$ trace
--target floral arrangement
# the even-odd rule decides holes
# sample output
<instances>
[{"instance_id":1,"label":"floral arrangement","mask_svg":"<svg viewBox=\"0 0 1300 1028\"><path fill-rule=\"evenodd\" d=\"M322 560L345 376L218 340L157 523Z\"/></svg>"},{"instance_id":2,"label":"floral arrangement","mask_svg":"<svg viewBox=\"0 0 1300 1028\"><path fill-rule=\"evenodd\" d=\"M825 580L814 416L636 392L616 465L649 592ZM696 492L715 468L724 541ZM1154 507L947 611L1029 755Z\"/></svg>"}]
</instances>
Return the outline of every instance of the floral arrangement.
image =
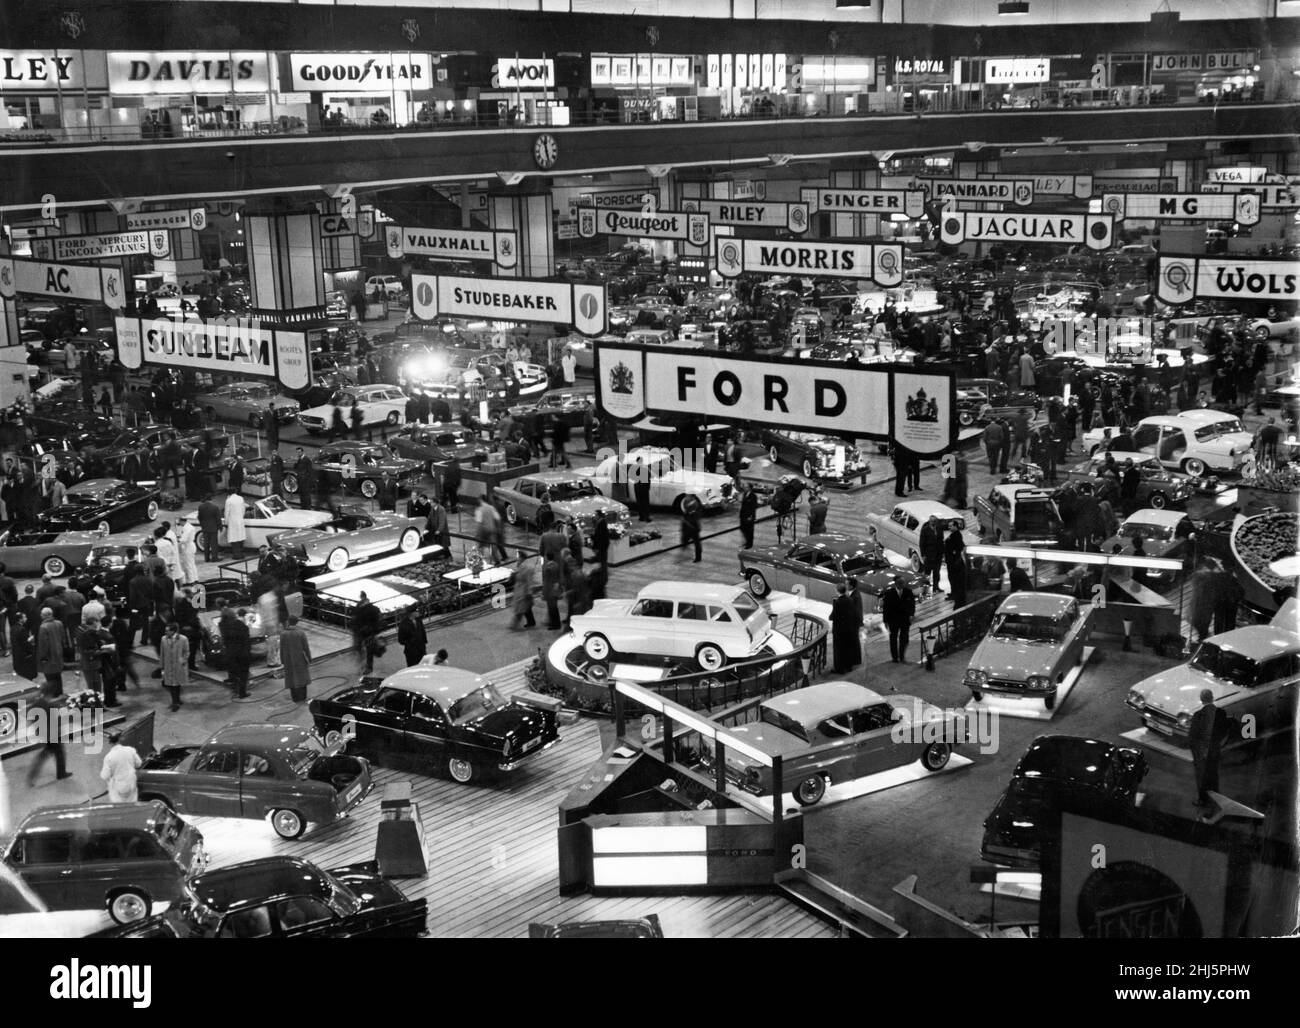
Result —
<instances>
[{"instance_id":1,"label":"floral arrangement","mask_svg":"<svg viewBox=\"0 0 1300 1028\"><path fill-rule=\"evenodd\" d=\"M465 567L470 573L471 577L476 577L484 571L486 564L485 559L481 551L477 546L467 548L465 559Z\"/></svg>"}]
</instances>

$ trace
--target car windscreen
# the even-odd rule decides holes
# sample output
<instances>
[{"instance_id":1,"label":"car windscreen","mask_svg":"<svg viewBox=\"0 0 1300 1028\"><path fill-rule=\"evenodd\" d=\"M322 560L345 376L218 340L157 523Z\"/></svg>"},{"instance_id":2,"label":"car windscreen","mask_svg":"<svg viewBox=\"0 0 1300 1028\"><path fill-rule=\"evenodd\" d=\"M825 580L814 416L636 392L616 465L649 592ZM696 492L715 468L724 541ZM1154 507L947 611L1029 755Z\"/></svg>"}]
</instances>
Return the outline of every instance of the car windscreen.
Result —
<instances>
[{"instance_id":1,"label":"car windscreen","mask_svg":"<svg viewBox=\"0 0 1300 1028\"><path fill-rule=\"evenodd\" d=\"M151 822L150 827L156 838L169 847L173 847L177 844L185 829L185 823L174 811L166 810Z\"/></svg>"},{"instance_id":2,"label":"car windscreen","mask_svg":"<svg viewBox=\"0 0 1300 1028\"><path fill-rule=\"evenodd\" d=\"M804 728L801 724L782 712L773 708L766 706L762 707L761 722L777 728L806 742L810 741Z\"/></svg>"},{"instance_id":3,"label":"car windscreen","mask_svg":"<svg viewBox=\"0 0 1300 1028\"><path fill-rule=\"evenodd\" d=\"M461 724L475 719L505 706L506 702L499 693L494 685L488 683L463 696L452 705L449 712L450 720L455 724Z\"/></svg>"},{"instance_id":4,"label":"car windscreen","mask_svg":"<svg viewBox=\"0 0 1300 1028\"><path fill-rule=\"evenodd\" d=\"M582 480L578 481L565 481L550 483L547 487L553 501L575 500L583 497L596 495L597 491L589 480Z\"/></svg>"},{"instance_id":5,"label":"car windscreen","mask_svg":"<svg viewBox=\"0 0 1300 1028\"><path fill-rule=\"evenodd\" d=\"M261 501L262 505L269 514L276 515L283 513L289 509L287 504L277 495L272 494L267 496Z\"/></svg>"},{"instance_id":6,"label":"car windscreen","mask_svg":"<svg viewBox=\"0 0 1300 1028\"><path fill-rule=\"evenodd\" d=\"M1190 667L1207 673L1217 678L1243 686L1252 686L1258 681L1259 665L1251 658L1237 651L1225 648L1211 641L1202 642L1190 663Z\"/></svg>"},{"instance_id":7,"label":"car windscreen","mask_svg":"<svg viewBox=\"0 0 1300 1028\"><path fill-rule=\"evenodd\" d=\"M1119 534L1121 538L1142 538L1146 540L1165 542L1172 540L1174 535L1174 528L1170 526L1128 522L1121 527Z\"/></svg>"},{"instance_id":8,"label":"car windscreen","mask_svg":"<svg viewBox=\"0 0 1300 1028\"><path fill-rule=\"evenodd\" d=\"M79 504L97 504L101 502L102 494L88 491L83 492L70 492L66 494L65 499L66 503Z\"/></svg>"},{"instance_id":9,"label":"car windscreen","mask_svg":"<svg viewBox=\"0 0 1300 1028\"><path fill-rule=\"evenodd\" d=\"M1049 642L1059 642L1064 638L1066 627L1064 620L1014 612L998 615L995 619L992 631L994 637L1034 643Z\"/></svg>"},{"instance_id":10,"label":"car windscreen","mask_svg":"<svg viewBox=\"0 0 1300 1028\"><path fill-rule=\"evenodd\" d=\"M747 621L754 614L760 612L761 608L748 594L742 592L736 594L732 599L731 604L740 616L742 620Z\"/></svg>"},{"instance_id":11,"label":"car windscreen","mask_svg":"<svg viewBox=\"0 0 1300 1028\"><path fill-rule=\"evenodd\" d=\"M841 569L844 574L851 575L881 569L888 565L887 560L875 554L858 553L844 559L841 564Z\"/></svg>"}]
</instances>

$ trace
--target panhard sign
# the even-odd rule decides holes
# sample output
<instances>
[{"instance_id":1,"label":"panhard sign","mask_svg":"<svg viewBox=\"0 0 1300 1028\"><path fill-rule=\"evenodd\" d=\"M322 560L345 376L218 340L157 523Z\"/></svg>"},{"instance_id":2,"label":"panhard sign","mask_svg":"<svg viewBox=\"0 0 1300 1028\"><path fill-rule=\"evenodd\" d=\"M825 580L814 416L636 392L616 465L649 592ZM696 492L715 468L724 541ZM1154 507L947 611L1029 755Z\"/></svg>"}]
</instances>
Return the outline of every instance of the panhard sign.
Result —
<instances>
[{"instance_id":1,"label":"panhard sign","mask_svg":"<svg viewBox=\"0 0 1300 1028\"><path fill-rule=\"evenodd\" d=\"M83 261L142 254L166 258L170 253L170 242L167 230L152 230L109 234L45 238L32 241L33 255L43 260L66 261Z\"/></svg>"},{"instance_id":2,"label":"panhard sign","mask_svg":"<svg viewBox=\"0 0 1300 1028\"><path fill-rule=\"evenodd\" d=\"M193 208L152 211L125 214L125 226L128 230L179 229L189 229L200 231L207 227L206 208L201 206Z\"/></svg>"},{"instance_id":3,"label":"panhard sign","mask_svg":"<svg viewBox=\"0 0 1300 1028\"><path fill-rule=\"evenodd\" d=\"M1072 197L1078 199L1088 199L1092 194L1094 177L1090 174L1073 174L1045 173L1032 175L1033 195L1041 196ZM981 181L1020 181L1029 176L1003 177L993 173L980 173L978 177Z\"/></svg>"},{"instance_id":4,"label":"panhard sign","mask_svg":"<svg viewBox=\"0 0 1300 1028\"><path fill-rule=\"evenodd\" d=\"M235 318L204 319L188 313L183 319L158 318L150 320L118 316L115 320L118 357L126 368L134 370L146 365L164 365L227 374L237 377L276 378L286 389L301 389L311 385L310 360L306 334L262 327L255 319Z\"/></svg>"},{"instance_id":5,"label":"panhard sign","mask_svg":"<svg viewBox=\"0 0 1300 1028\"><path fill-rule=\"evenodd\" d=\"M432 87L431 56L427 53L294 53L289 56L292 90L306 92L328 90L343 90L360 93L390 93L393 89L424 90Z\"/></svg>"},{"instance_id":6,"label":"panhard sign","mask_svg":"<svg viewBox=\"0 0 1300 1028\"><path fill-rule=\"evenodd\" d=\"M918 184L936 202L942 201L1011 203L1022 207L1031 205L1034 198L1034 180L1030 178L988 180L951 178L924 178L918 180Z\"/></svg>"},{"instance_id":7,"label":"panhard sign","mask_svg":"<svg viewBox=\"0 0 1300 1028\"><path fill-rule=\"evenodd\" d=\"M809 210L807 203L801 203L700 199L683 199L682 206L687 212L698 212L706 215L712 224L746 227L785 229L800 235L808 229Z\"/></svg>"},{"instance_id":8,"label":"panhard sign","mask_svg":"<svg viewBox=\"0 0 1300 1028\"><path fill-rule=\"evenodd\" d=\"M417 318L429 320L442 316L486 318L499 321L536 322L569 326L586 335L600 335L608 330L606 286L530 279L496 279L416 274L412 276L412 311Z\"/></svg>"},{"instance_id":9,"label":"panhard sign","mask_svg":"<svg viewBox=\"0 0 1300 1028\"><path fill-rule=\"evenodd\" d=\"M611 209L599 210L593 207L580 207L576 209L578 235L585 239L601 234L684 240L698 247L707 244L709 237L709 218L707 214L664 210L635 211Z\"/></svg>"},{"instance_id":10,"label":"panhard sign","mask_svg":"<svg viewBox=\"0 0 1300 1028\"><path fill-rule=\"evenodd\" d=\"M1160 220L1177 219L1213 221L1236 221L1243 225L1255 225L1260 219L1261 197L1253 192L1241 192L1233 194L1177 193L1143 194L1103 194L1101 212L1110 214L1119 220Z\"/></svg>"},{"instance_id":11,"label":"panhard sign","mask_svg":"<svg viewBox=\"0 0 1300 1028\"><path fill-rule=\"evenodd\" d=\"M843 278L869 279L887 288L902 282L903 261L901 244L840 243L765 239L741 239L728 238L716 240L716 268L723 277L734 278L745 272L800 275L832 275Z\"/></svg>"},{"instance_id":12,"label":"panhard sign","mask_svg":"<svg viewBox=\"0 0 1300 1028\"><path fill-rule=\"evenodd\" d=\"M1111 214L1053 214L954 212L941 215L940 234L943 242L953 244L965 241L1044 242L1068 245L1084 245L1093 250L1104 250L1112 244L1113 220Z\"/></svg>"},{"instance_id":13,"label":"panhard sign","mask_svg":"<svg viewBox=\"0 0 1300 1028\"><path fill-rule=\"evenodd\" d=\"M635 420L647 414L672 416L691 415L776 428L800 430L858 439L893 440L923 456L939 455L956 444L958 427L955 411L955 376L950 370L919 371L912 365L849 365L839 362L777 358L753 358L679 347L641 346L616 341L596 344L595 370L598 404L605 413L619 420Z\"/></svg>"},{"instance_id":14,"label":"panhard sign","mask_svg":"<svg viewBox=\"0 0 1300 1028\"><path fill-rule=\"evenodd\" d=\"M1159 299L1169 304L1180 304L1200 298L1261 301L1296 301L1300 296L1297 290L1298 270L1296 262L1287 260L1214 258L1208 257L1162 257L1159 261L1156 293Z\"/></svg>"},{"instance_id":15,"label":"panhard sign","mask_svg":"<svg viewBox=\"0 0 1300 1028\"><path fill-rule=\"evenodd\" d=\"M39 295L70 299L101 301L110 309L120 309L124 306L126 293L122 267L96 267L80 265L65 265L17 258L11 259L0 258L0 298L13 299L16 294Z\"/></svg>"},{"instance_id":16,"label":"panhard sign","mask_svg":"<svg viewBox=\"0 0 1300 1028\"><path fill-rule=\"evenodd\" d=\"M518 254L517 237L514 231L433 229L391 225L385 225L385 238L389 257L398 258L408 255L428 256L452 260L478 260L493 261L498 267L511 268L517 266Z\"/></svg>"},{"instance_id":17,"label":"panhard sign","mask_svg":"<svg viewBox=\"0 0 1300 1028\"><path fill-rule=\"evenodd\" d=\"M911 218L919 218L924 212L925 193L920 190L894 189L839 189L831 187L801 188L800 197L813 211L825 211L862 214L890 214L899 213Z\"/></svg>"}]
</instances>

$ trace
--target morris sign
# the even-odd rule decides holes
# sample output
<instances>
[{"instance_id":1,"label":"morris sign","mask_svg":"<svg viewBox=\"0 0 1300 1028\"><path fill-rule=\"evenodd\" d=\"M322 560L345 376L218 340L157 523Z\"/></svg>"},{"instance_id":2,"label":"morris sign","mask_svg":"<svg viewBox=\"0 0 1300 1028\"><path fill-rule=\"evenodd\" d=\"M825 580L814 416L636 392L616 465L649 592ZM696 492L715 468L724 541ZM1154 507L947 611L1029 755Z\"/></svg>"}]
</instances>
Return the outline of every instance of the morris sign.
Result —
<instances>
[{"instance_id":1,"label":"morris sign","mask_svg":"<svg viewBox=\"0 0 1300 1028\"><path fill-rule=\"evenodd\" d=\"M901 284L903 265L901 244L844 243L754 239L729 239L716 240L716 264L718 272L725 277L734 278L745 272L780 273L795 275L830 275L843 278L869 279L885 287Z\"/></svg>"},{"instance_id":2,"label":"morris sign","mask_svg":"<svg viewBox=\"0 0 1300 1028\"><path fill-rule=\"evenodd\" d=\"M1296 262L1288 260L1245 259L1198 257L1160 257L1156 296L1166 303L1175 304L1185 303L1197 298L1283 302L1295 302L1300 296L1297 287L1298 272Z\"/></svg>"},{"instance_id":3,"label":"morris sign","mask_svg":"<svg viewBox=\"0 0 1300 1028\"><path fill-rule=\"evenodd\" d=\"M412 276L412 313L420 319L431 320L440 316L476 317L502 321L535 322L571 326L583 334L598 335L608 331L606 291L604 286L525 279L497 279L417 274Z\"/></svg>"},{"instance_id":4,"label":"morris sign","mask_svg":"<svg viewBox=\"0 0 1300 1028\"><path fill-rule=\"evenodd\" d=\"M995 213L954 212L940 217L941 240L952 245L966 241L1031 242L1048 242L1066 245L1085 245L1092 250L1104 250L1112 244L1113 220L1111 215Z\"/></svg>"}]
</instances>

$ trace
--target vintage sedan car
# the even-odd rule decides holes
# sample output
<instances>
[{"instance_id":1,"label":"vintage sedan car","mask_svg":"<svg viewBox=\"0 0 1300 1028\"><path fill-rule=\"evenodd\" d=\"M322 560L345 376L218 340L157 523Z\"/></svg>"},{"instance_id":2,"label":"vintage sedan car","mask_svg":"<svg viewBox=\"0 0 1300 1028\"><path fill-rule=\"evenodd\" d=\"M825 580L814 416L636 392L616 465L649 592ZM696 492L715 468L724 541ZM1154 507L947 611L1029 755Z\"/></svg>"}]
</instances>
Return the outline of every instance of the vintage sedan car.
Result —
<instances>
[{"instance_id":1,"label":"vintage sedan car","mask_svg":"<svg viewBox=\"0 0 1300 1028\"><path fill-rule=\"evenodd\" d=\"M377 497L384 474L390 475L400 490L409 488L424 472L424 466L420 461L395 455L383 445L348 441L328 444L320 448L313 462L317 475L323 475L328 486L358 492L369 500ZM283 480L283 486L287 494L297 492L299 482L296 472L286 471Z\"/></svg>"},{"instance_id":2,"label":"vintage sedan car","mask_svg":"<svg viewBox=\"0 0 1300 1028\"><path fill-rule=\"evenodd\" d=\"M764 430L761 434L761 442L766 447L769 458L799 469L804 477L835 481L842 481L869 473L869 468L857 446L850 442L817 433L781 430Z\"/></svg>"},{"instance_id":3,"label":"vintage sedan car","mask_svg":"<svg viewBox=\"0 0 1300 1028\"><path fill-rule=\"evenodd\" d=\"M1088 459L1066 469L1065 482L1074 485L1077 491L1088 493L1096 487L1101 469L1107 464L1107 457L1113 458L1117 475L1122 476L1127 461L1131 460L1139 473L1137 500L1145 506L1159 510L1185 506L1193 491L1191 482L1186 478L1169 472L1149 454L1140 452L1108 451L1095 454Z\"/></svg>"},{"instance_id":4,"label":"vintage sedan car","mask_svg":"<svg viewBox=\"0 0 1300 1028\"><path fill-rule=\"evenodd\" d=\"M106 910L117 924L127 924L148 917L154 903L171 903L183 898L186 876L203 871L207 862L201 833L155 799L132 803L114 803L40 808L23 819L3 856L3 865L51 910Z\"/></svg>"},{"instance_id":5,"label":"vintage sedan car","mask_svg":"<svg viewBox=\"0 0 1300 1028\"><path fill-rule=\"evenodd\" d=\"M104 588L109 599L115 603L125 601L126 595L128 570L142 557L139 545L106 542L101 535L87 555L80 569L81 575L90 579L95 586Z\"/></svg>"},{"instance_id":6,"label":"vintage sedan car","mask_svg":"<svg viewBox=\"0 0 1300 1028\"><path fill-rule=\"evenodd\" d=\"M428 424L420 423L409 424L386 440L391 453L398 457L421 462L428 473L432 474L435 464L451 461L479 463L488 456L488 448L471 429L457 423L437 423Z\"/></svg>"},{"instance_id":7,"label":"vintage sedan car","mask_svg":"<svg viewBox=\"0 0 1300 1028\"><path fill-rule=\"evenodd\" d=\"M1024 411L1030 418L1041 406L1041 400L1035 391L1023 389L1011 389L1005 382L991 378L958 379L956 386L958 423L965 428L985 421L984 410L991 407L993 417L1008 416Z\"/></svg>"},{"instance_id":8,"label":"vintage sedan car","mask_svg":"<svg viewBox=\"0 0 1300 1028\"><path fill-rule=\"evenodd\" d=\"M62 439L78 450L108 446L121 432L120 427L110 419L88 410L78 402L65 402L38 403L25 418L39 435Z\"/></svg>"},{"instance_id":9,"label":"vintage sedan car","mask_svg":"<svg viewBox=\"0 0 1300 1028\"><path fill-rule=\"evenodd\" d=\"M55 477L60 470L66 469L75 481L83 477L83 455L63 438L41 437L21 444L16 448L20 464L30 466L38 477Z\"/></svg>"},{"instance_id":10,"label":"vintage sedan car","mask_svg":"<svg viewBox=\"0 0 1300 1028\"><path fill-rule=\"evenodd\" d=\"M888 516L868 511L866 517L867 523L875 527L879 541L886 549L905 556L915 571L921 567L919 536L922 528L931 516L938 517L945 537L954 528L960 530L967 545L979 544L979 534L968 530L964 514L938 501L912 500L897 503Z\"/></svg>"},{"instance_id":11,"label":"vintage sedan car","mask_svg":"<svg viewBox=\"0 0 1300 1028\"><path fill-rule=\"evenodd\" d=\"M299 401L277 393L263 382L240 381L217 387L210 392L197 395L194 400L209 420L216 419L239 424L247 424L255 428L263 428L269 407L274 407L277 422L288 425L296 420L299 410Z\"/></svg>"},{"instance_id":12,"label":"vintage sedan car","mask_svg":"<svg viewBox=\"0 0 1300 1028\"><path fill-rule=\"evenodd\" d=\"M830 681L783 693L762 702L758 721L732 727L732 733L766 755L782 758L783 782L801 806L814 805L822 799L828 786L920 761L928 771L938 772L947 765L960 732L953 715L908 694L884 695L847 681ZM725 756L727 777L745 791L759 795L770 794L774 788L770 768L729 747Z\"/></svg>"},{"instance_id":13,"label":"vintage sedan car","mask_svg":"<svg viewBox=\"0 0 1300 1028\"><path fill-rule=\"evenodd\" d=\"M1007 483L994 484L987 497L975 496L973 505L982 536L991 536L996 543L1014 541L1029 546L1047 547L1060 545L1063 531L1063 524L1052 491L1039 488L1029 483Z\"/></svg>"},{"instance_id":14,"label":"vintage sedan car","mask_svg":"<svg viewBox=\"0 0 1300 1028\"><path fill-rule=\"evenodd\" d=\"M326 739L334 739L336 733L349 739L351 749L373 755L377 762L395 758L420 765L445 768L454 781L464 784L493 773L509 773L553 745L560 739L555 713L503 697L491 681L469 671L432 663L432 654L422 663L387 676L379 685L348 685L311 701L309 708L315 725Z\"/></svg>"},{"instance_id":15,"label":"vintage sedan car","mask_svg":"<svg viewBox=\"0 0 1300 1028\"><path fill-rule=\"evenodd\" d=\"M1196 478L1210 473L1241 472L1253 464L1253 438L1233 415L1206 409L1174 415L1157 415L1142 419L1131 432L1136 450L1159 461L1166 468L1182 471ZM1091 452L1104 444L1105 429L1090 429L1083 437L1084 451Z\"/></svg>"},{"instance_id":16,"label":"vintage sedan car","mask_svg":"<svg viewBox=\"0 0 1300 1028\"><path fill-rule=\"evenodd\" d=\"M221 459L229 443L229 437L211 429L201 431L181 430L168 425L150 423L125 430L116 434L108 445L101 447L90 447L85 450L88 459L92 459L110 471L120 473L127 456L134 455L139 459L142 473L159 470L157 457L158 449L175 433L185 458L201 446L207 446L213 460Z\"/></svg>"},{"instance_id":17,"label":"vintage sedan car","mask_svg":"<svg viewBox=\"0 0 1300 1028\"><path fill-rule=\"evenodd\" d=\"M301 837L308 823L327 824L350 813L373 788L367 760L342 753L343 745L326 746L316 734L300 726L259 723L227 725L200 745L171 746L147 756L136 777L141 800L160 800L178 814L253 819L269 818L274 830L284 839Z\"/></svg>"},{"instance_id":18,"label":"vintage sedan car","mask_svg":"<svg viewBox=\"0 0 1300 1028\"><path fill-rule=\"evenodd\" d=\"M1074 597L1048 593L1018 592L1010 595L999 605L985 639L980 642L970 660L963 680L977 702L987 692L1022 697L1041 697L1047 710L1054 710L1058 690L1071 668L1083 662L1084 648L1091 629L1092 605L1079 603Z\"/></svg>"},{"instance_id":19,"label":"vintage sedan car","mask_svg":"<svg viewBox=\"0 0 1300 1028\"><path fill-rule=\"evenodd\" d=\"M161 915L95 934L93 938L416 938L427 932L427 899L409 899L380 873L377 861L326 870L300 858L277 856L251 860L207 872L191 879L186 885L186 898Z\"/></svg>"},{"instance_id":20,"label":"vintage sedan car","mask_svg":"<svg viewBox=\"0 0 1300 1028\"><path fill-rule=\"evenodd\" d=\"M333 571L340 571L352 562L395 551L411 552L419 548L425 526L423 519L384 512L371 513L356 507L343 507L326 521L314 526L274 534L269 537L269 544L274 548L283 549L308 567L324 566Z\"/></svg>"},{"instance_id":21,"label":"vintage sedan car","mask_svg":"<svg viewBox=\"0 0 1300 1028\"><path fill-rule=\"evenodd\" d=\"M1275 625L1250 625L1216 635L1202 641L1189 661L1139 682L1130 689L1125 702L1140 714L1146 727L1181 745L1187 745L1192 716L1200 707L1200 691L1208 688L1214 695L1214 702L1239 724L1248 717L1253 717L1253 739L1280 731L1294 731L1300 685L1300 634ZM1242 732L1231 735L1228 742L1241 741Z\"/></svg>"},{"instance_id":22,"label":"vintage sedan car","mask_svg":"<svg viewBox=\"0 0 1300 1028\"><path fill-rule=\"evenodd\" d=\"M508 407L508 414L517 419L535 415L551 422L559 421L572 427L579 427L583 424L586 414L589 410L595 413L595 395L593 390L567 388L548 390L537 397L535 402Z\"/></svg>"},{"instance_id":23,"label":"vintage sedan car","mask_svg":"<svg viewBox=\"0 0 1300 1028\"><path fill-rule=\"evenodd\" d=\"M595 921L574 921L557 924L529 923L529 939L548 938L601 939L664 938L658 914L650 914L645 917L632 919Z\"/></svg>"},{"instance_id":24,"label":"vintage sedan car","mask_svg":"<svg viewBox=\"0 0 1300 1028\"><path fill-rule=\"evenodd\" d=\"M518 360L510 362L502 351L450 347L430 349L413 355L404 363L403 378L411 388L432 396L459 397L464 391L482 387L489 391L492 399L504 399L512 393L518 396L533 396L545 391L549 382L546 369L540 365ZM508 377L513 377L517 393L508 384Z\"/></svg>"},{"instance_id":25,"label":"vintage sedan car","mask_svg":"<svg viewBox=\"0 0 1300 1028\"><path fill-rule=\"evenodd\" d=\"M637 654L695 660L704 671L718 671L726 662L747 659L766 644L773 631L771 618L740 584L726 585L696 582L658 581L643 587L634 600L597 599L589 612L570 619L571 634L592 661L606 662L615 654Z\"/></svg>"},{"instance_id":26,"label":"vintage sedan car","mask_svg":"<svg viewBox=\"0 0 1300 1028\"><path fill-rule=\"evenodd\" d=\"M246 497L245 517L246 547L256 548L269 543L272 536L288 531L314 528L329 523L334 516L328 511L308 510L292 507L279 495L272 494L259 498ZM188 519L197 524L197 515L189 515ZM286 492L294 492L286 487Z\"/></svg>"},{"instance_id":27,"label":"vintage sedan car","mask_svg":"<svg viewBox=\"0 0 1300 1028\"><path fill-rule=\"evenodd\" d=\"M1106 554L1115 553L1118 546L1121 554L1133 554L1136 539L1141 539L1144 556L1182 560L1190 548L1190 537L1195 530L1192 520L1183 512L1149 508L1136 511L1125 519L1117 532L1102 543L1101 551ZM1176 573L1170 570L1153 570L1146 572L1149 579L1171 580Z\"/></svg>"},{"instance_id":28,"label":"vintage sedan car","mask_svg":"<svg viewBox=\"0 0 1300 1028\"><path fill-rule=\"evenodd\" d=\"M404 422L407 396L399 385L376 384L352 386L339 389L327 403L300 411L298 421L310 434L315 435L330 431L335 406L341 409L346 422L350 427L353 408L359 409L363 417L362 425L374 425L384 423L394 427Z\"/></svg>"},{"instance_id":29,"label":"vintage sedan car","mask_svg":"<svg viewBox=\"0 0 1300 1028\"><path fill-rule=\"evenodd\" d=\"M556 522L568 523L576 522L584 533L591 533L597 512L604 509L611 524L631 522L631 514L626 505L602 495L590 479L569 470L556 470L526 475L494 490L494 499L507 523L536 525L538 512L544 499L549 499Z\"/></svg>"},{"instance_id":30,"label":"vintage sedan car","mask_svg":"<svg viewBox=\"0 0 1300 1028\"><path fill-rule=\"evenodd\" d=\"M115 477L80 481L66 493L64 504L38 514L38 523L41 528L58 532L95 532L106 535L158 519L160 489L131 485Z\"/></svg>"},{"instance_id":31,"label":"vintage sedan car","mask_svg":"<svg viewBox=\"0 0 1300 1028\"><path fill-rule=\"evenodd\" d=\"M39 697L41 687L36 683L11 672L0 672L0 748L16 740L20 719L24 710L30 707Z\"/></svg>"},{"instance_id":32,"label":"vintage sedan car","mask_svg":"<svg viewBox=\"0 0 1300 1028\"><path fill-rule=\"evenodd\" d=\"M1113 745L1104 741L1059 735L1037 737L1013 770L1011 781L984 822L981 857L991 863L1038 871L1052 812L1059 810L1062 800L1068 797L1074 810L1080 805L1101 815L1119 805L1131 805L1149 768L1146 758L1138 749Z\"/></svg>"},{"instance_id":33,"label":"vintage sedan car","mask_svg":"<svg viewBox=\"0 0 1300 1028\"><path fill-rule=\"evenodd\" d=\"M576 474L587 477L601 494L630 505L635 502L633 484L641 474L649 476L651 506L679 511L686 496L694 495L706 511L720 509L732 498L733 484L726 475L698 471L683 466L676 452L665 448L645 446L607 457L595 466L574 469Z\"/></svg>"},{"instance_id":34,"label":"vintage sedan car","mask_svg":"<svg viewBox=\"0 0 1300 1028\"><path fill-rule=\"evenodd\" d=\"M205 666L217 669L225 669L229 667L220 626L222 611L218 609L207 609L198 612L197 617L199 629L200 651ZM266 632L258 606L237 600L230 605L236 616L241 618L249 631L249 640L253 663L264 655L258 651L264 649L267 641Z\"/></svg>"},{"instance_id":35,"label":"vintage sedan car","mask_svg":"<svg viewBox=\"0 0 1300 1028\"><path fill-rule=\"evenodd\" d=\"M31 528L15 527L0 531L0 563L4 564L9 574L32 575L48 574L56 578L62 578L69 568L75 568L84 563L94 547L104 539L100 530L68 531L52 530L39 525Z\"/></svg>"},{"instance_id":36,"label":"vintage sedan car","mask_svg":"<svg viewBox=\"0 0 1300 1028\"><path fill-rule=\"evenodd\" d=\"M879 610L880 597L899 578L918 596L928 593L928 580L925 575L893 567L882 551L877 550L866 537L851 536L840 533L823 533L803 536L793 544L741 550L739 556L742 575L752 595L762 599L773 589L790 592L802 588L810 599L831 604L835 600L840 584L847 584L850 577L856 578L858 590L863 594L864 611L870 613Z\"/></svg>"}]
</instances>

